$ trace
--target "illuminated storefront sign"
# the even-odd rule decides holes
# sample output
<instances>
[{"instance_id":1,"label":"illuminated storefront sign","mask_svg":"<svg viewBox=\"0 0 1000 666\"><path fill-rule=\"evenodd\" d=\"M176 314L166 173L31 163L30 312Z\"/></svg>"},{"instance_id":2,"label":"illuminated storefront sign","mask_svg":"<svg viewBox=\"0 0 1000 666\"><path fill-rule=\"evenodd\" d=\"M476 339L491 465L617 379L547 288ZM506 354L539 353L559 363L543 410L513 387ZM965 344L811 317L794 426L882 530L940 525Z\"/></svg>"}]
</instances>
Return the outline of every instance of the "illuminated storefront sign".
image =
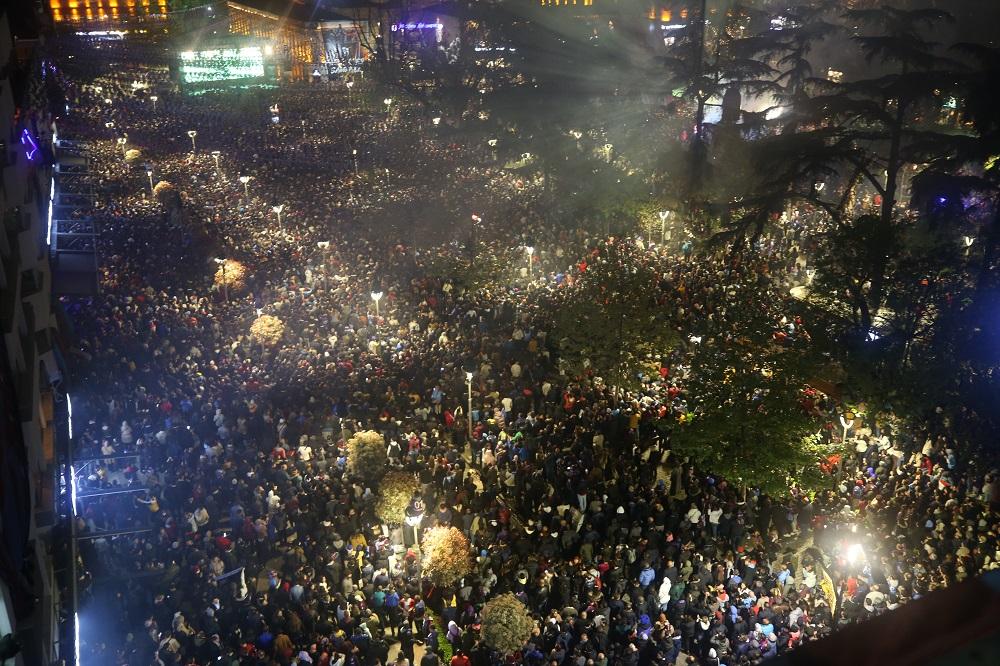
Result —
<instances>
[{"instance_id":1,"label":"illuminated storefront sign","mask_svg":"<svg viewBox=\"0 0 1000 666\"><path fill-rule=\"evenodd\" d=\"M394 32L399 31L432 29L436 30L443 29L444 25L440 22L430 23L416 22L418 23L406 23L392 24L391 29Z\"/></svg>"}]
</instances>

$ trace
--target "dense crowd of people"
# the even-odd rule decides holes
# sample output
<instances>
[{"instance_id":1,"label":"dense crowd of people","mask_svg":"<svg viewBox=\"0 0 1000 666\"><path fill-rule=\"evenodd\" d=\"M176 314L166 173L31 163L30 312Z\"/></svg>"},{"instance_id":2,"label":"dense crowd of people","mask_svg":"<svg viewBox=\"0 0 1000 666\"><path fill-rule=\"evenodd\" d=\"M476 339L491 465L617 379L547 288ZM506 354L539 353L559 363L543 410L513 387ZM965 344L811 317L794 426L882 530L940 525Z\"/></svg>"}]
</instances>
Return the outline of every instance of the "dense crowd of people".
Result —
<instances>
[{"instance_id":1,"label":"dense crowd of people","mask_svg":"<svg viewBox=\"0 0 1000 666\"><path fill-rule=\"evenodd\" d=\"M684 344L658 361L660 370L622 400L603 384L560 372L549 304L571 298L582 273L615 244L662 274L658 302L671 326L709 336L733 297L726 282L744 284L778 304L803 274L799 233L765 238L755 262L733 264L723 255L692 255L690 244L654 245L550 224L536 182L450 140L398 99L395 110L364 102L372 90L316 83L188 96L175 91L164 70L134 65L61 71L70 111L59 133L87 142L100 226L101 290L93 299L63 301L76 327L74 456L92 461L78 479L77 534L86 534L81 616L84 664L417 664L536 664L540 665L753 664L998 565L998 474L957 455L969 420L942 412L914 424L877 405L859 406L849 442L853 455L831 463L831 490L771 496L693 467L671 454L669 436L653 425L686 412ZM427 509L421 528L451 524L471 542L474 570L453 586L438 588L421 576L420 544L374 512L379 488L349 471L344 444L361 429L382 434L391 466L412 475ZM531 610L537 627L519 652L500 656L480 639L482 604L504 591L513 593ZM841 437L836 400L816 394L817 429L827 441ZM249 336L250 325L264 313L286 325L280 344L268 347ZM245 284L218 289L216 256L238 260L248 269ZM171 182L181 196L171 204L153 196L153 182ZM123 134L142 159L126 161L117 138Z\"/></svg>"}]
</instances>

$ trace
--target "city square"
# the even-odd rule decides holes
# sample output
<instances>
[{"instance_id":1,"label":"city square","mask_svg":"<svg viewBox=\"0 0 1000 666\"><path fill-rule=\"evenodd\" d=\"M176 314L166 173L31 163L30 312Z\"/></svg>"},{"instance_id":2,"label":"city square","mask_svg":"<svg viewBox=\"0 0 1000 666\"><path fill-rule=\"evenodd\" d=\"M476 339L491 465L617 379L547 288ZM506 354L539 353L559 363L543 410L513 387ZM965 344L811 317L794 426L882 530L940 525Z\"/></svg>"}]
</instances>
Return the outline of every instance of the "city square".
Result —
<instances>
[{"instance_id":1,"label":"city square","mask_svg":"<svg viewBox=\"0 0 1000 666\"><path fill-rule=\"evenodd\" d=\"M831 663L948 663L962 649L997 650L1000 482L997 442L1000 111L993 105L1000 61L980 2L750 2L262 2L121 4L114 0L52 0L32 22L9 13L11 138L5 184L4 309L8 427L3 515L5 606L0 655L26 664L410 666ZM29 22L41 37L17 39ZM921 644L918 627L941 635Z\"/></svg>"}]
</instances>

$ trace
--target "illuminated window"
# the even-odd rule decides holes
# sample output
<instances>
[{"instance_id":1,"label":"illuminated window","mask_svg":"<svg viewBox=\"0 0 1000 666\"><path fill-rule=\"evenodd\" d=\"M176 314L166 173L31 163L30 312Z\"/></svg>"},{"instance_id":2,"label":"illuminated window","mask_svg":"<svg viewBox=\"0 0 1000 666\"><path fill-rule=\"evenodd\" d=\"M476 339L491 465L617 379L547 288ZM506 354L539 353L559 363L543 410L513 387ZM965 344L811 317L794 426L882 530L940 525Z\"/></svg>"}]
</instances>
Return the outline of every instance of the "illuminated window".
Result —
<instances>
[{"instance_id":1,"label":"illuminated window","mask_svg":"<svg viewBox=\"0 0 1000 666\"><path fill-rule=\"evenodd\" d=\"M665 23L669 23L672 18L672 13L670 10L662 9L660 15L660 21Z\"/></svg>"},{"instance_id":2,"label":"illuminated window","mask_svg":"<svg viewBox=\"0 0 1000 666\"><path fill-rule=\"evenodd\" d=\"M647 18L650 20L654 20L655 18L655 8L650 8L647 14Z\"/></svg>"},{"instance_id":3,"label":"illuminated window","mask_svg":"<svg viewBox=\"0 0 1000 666\"><path fill-rule=\"evenodd\" d=\"M688 17L688 10L685 8L681 10L680 15L682 19L687 19Z\"/></svg>"}]
</instances>

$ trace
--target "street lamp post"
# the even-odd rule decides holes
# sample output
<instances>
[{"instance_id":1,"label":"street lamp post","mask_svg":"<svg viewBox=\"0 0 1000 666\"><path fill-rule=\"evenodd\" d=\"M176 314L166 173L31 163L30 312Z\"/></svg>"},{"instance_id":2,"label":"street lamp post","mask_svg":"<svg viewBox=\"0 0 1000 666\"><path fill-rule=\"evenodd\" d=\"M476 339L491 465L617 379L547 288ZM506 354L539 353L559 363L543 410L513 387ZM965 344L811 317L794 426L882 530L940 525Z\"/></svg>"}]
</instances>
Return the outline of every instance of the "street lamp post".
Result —
<instances>
[{"instance_id":1,"label":"street lamp post","mask_svg":"<svg viewBox=\"0 0 1000 666\"><path fill-rule=\"evenodd\" d=\"M660 210L658 214L661 222L661 245L664 244L667 238L666 222L669 217L669 211L661 211Z\"/></svg>"},{"instance_id":2,"label":"street lamp post","mask_svg":"<svg viewBox=\"0 0 1000 666\"><path fill-rule=\"evenodd\" d=\"M156 104L158 100L158 96L154 95L151 95L149 99L150 99L153 105L153 109L155 115L156 112Z\"/></svg>"},{"instance_id":3,"label":"street lamp post","mask_svg":"<svg viewBox=\"0 0 1000 666\"><path fill-rule=\"evenodd\" d=\"M196 153L196 143L195 139L197 135L197 130L187 130L187 134L190 138L192 142L192 153Z\"/></svg>"},{"instance_id":4,"label":"street lamp post","mask_svg":"<svg viewBox=\"0 0 1000 666\"><path fill-rule=\"evenodd\" d=\"M380 291L373 291L370 295L375 304L376 316L376 320L380 319L379 307L379 303L384 294Z\"/></svg>"},{"instance_id":5,"label":"street lamp post","mask_svg":"<svg viewBox=\"0 0 1000 666\"><path fill-rule=\"evenodd\" d=\"M467 370L466 375L468 404L467 407L467 417L468 435L471 443L473 430L472 419L472 384L473 372Z\"/></svg>"},{"instance_id":6,"label":"street lamp post","mask_svg":"<svg viewBox=\"0 0 1000 666\"><path fill-rule=\"evenodd\" d=\"M487 141L487 143L491 149L492 158L495 163L497 159L496 147L499 140L492 138Z\"/></svg>"},{"instance_id":7,"label":"street lamp post","mask_svg":"<svg viewBox=\"0 0 1000 666\"><path fill-rule=\"evenodd\" d=\"M386 107L387 116L389 115L391 107L392 102L393 102L392 98L386 97L383 101Z\"/></svg>"},{"instance_id":8,"label":"street lamp post","mask_svg":"<svg viewBox=\"0 0 1000 666\"><path fill-rule=\"evenodd\" d=\"M214 261L221 267L222 279L222 285L224 294L224 298L228 303L228 286L226 274L226 260L222 258L215 258Z\"/></svg>"},{"instance_id":9,"label":"street lamp post","mask_svg":"<svg viewBox=\"0 0 1000 666\"><path fill-rule=\"evenodd\" d=\"M965 249L965 256L968 256L970 251L971 247L975 241L975 238L971 236L963 236L963 240Z\"/></svg>"},{"instance_id":10,"label":"street lamp post","mask_svg":"<svg viewBox=\"0 0 1000 666\"><path fill-rule=\"evenodd\" d=\"M357 177L359 172L358 169L358 160L357 156L358 152L357 149L352 149L352 156L355 174Z\"/></svg>"},{"instance_id":11,"label":"street lamp post","mask_svg":"<svg viewBox=\"0 0 1000 666\"><path fill-rule=\"evenodd\" d=\"M328 250L330 246L330 241L319 241L316 246L322 251L323 267L324 290L328 289L328 282L327 278L328 274Z\"/></svg>"},{"instance_id":12,"label":"street lamp post","mask_svg":"<svg viewBox=\"0 0 1000 666\"><path fill-rule=\"evenodd\" d=\"M281 219L281 215L284 208L284 204L279 204L281 205L276 205L272 207L273 212L276 213L279 230L283 230Z\"/></svg>"},{"instance_id":13,"label":"street lamp post","mask_svg":"<svg viewBox=\"0 0 1000 666\"><path fill-rule=\"evenodd\" d=\"M151 196L153 193L154 189L152 175L153 173L151 169L147 169L146 174L148 178L150 188Z\"/></svg>"},{"instance_id":14,"label":"street lamp post","mask_svg":"<svg viewBox=\"0 0 1000 666\"><path fill-rule=\"evenodd\" d=\"M245 191L245 197L247 198L249 197L248 188L248 184L251 178L251 177L246 175L242 175L237 179L243 184Z\"/></svg>"},{"instance_id":15,"label":"street lamp post","mask_svg":"<svg viewBox=\"0 0 1000 666\"><path fill-rule=\"evenodd\" d=\"M219 160L220 159L221 151L217 150L213 150L211 153L212 157L213 157L218 177L221 177L221 172Z\"/></svg>"},{"instance_id":16,"label":"street lamp post","mask_svg":"<svg viewBox=\"0 0 1000 666\"><path fill-rule=\"evenodd\" d=\"M439 117L433 117L432 119L432 123L434 126L438 126L441 122L441 118Z\"/></svg>"},{"instance_id":17,"label":"street lamp post","mask_svg":"<svg viewBox=\"0 0 1000 666\"><path fill-rule=\"evenodd\" d=\"M842 442L846 444L848 431L854 426L854 420L855 416L854 412L849 410L840 416L840 422L843 428Z\"/></svg>"},{"instance_id":18,"label":"street lamp post","mask_svg":"<svg viewBox=\"0 0 1000 666\"><path fill-rule=\"evenodd\" d=\"M480 216L476 214L472 214L471 217L472 223L470 227L470 254L474 255L475 251L476 243L476 225L481 224L482 220Z\"/></svg>"},{"instance_id":19,"label":"street lamp post","mask_svg":"<svg viewBox=\"0 0 1000 666\"><path fill-rule=\"evenodd\" d=\"M528 276L530 280L532 273L532 259L535 249L533 246L528 246L525 248L528 262Z\"/></svg>"},{"instance_id":20,"label":"street lamp post","mask_svg":"<svg viewBox=\"0 0 1000 666\"><path fill-rule=\"evenodd\" d=\"M126 155L127 151L127 139L124 137L120 137L116 140L122 151L123 159Z\"/></svg>"}]
</instances>

